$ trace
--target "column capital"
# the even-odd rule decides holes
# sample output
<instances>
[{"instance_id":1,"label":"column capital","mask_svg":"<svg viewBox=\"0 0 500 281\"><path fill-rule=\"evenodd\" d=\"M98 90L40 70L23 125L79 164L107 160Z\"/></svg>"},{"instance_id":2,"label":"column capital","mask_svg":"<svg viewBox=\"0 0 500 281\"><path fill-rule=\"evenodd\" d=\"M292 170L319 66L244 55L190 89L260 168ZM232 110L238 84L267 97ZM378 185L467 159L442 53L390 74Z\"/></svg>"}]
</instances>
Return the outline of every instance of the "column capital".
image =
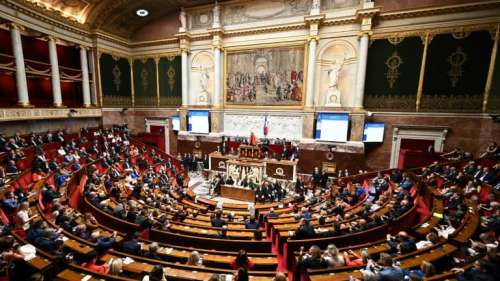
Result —
<instances>
[{"instance_id":1,"label":"column capital","mask_svg":"<svg viewBox=\"0 0 500 281\"><path fill-rule=\"evenodd\" d=\"M365 36L369 38L373 35L373 31L369 30L360 30L362 31L358 32L358 36L359 38L364 37L365 37Z\"/></svg>"},{"instance_id":2,"label":"column capital","mask_svg":"<svg viewBox=\"0 0 500 281\"><path fill-rule=\"evenodd\" d=\"M90 50L90 47L83 45L79 45L79 49L81 50L85 50L86 51Z\"/></svg>"},{"instance_id":3,"label":"column capital","mask_svg":"<svg viewBox=\"0 0 500 281\"><path fill-rule=\"evenodd\" d=\"M12 22L8 22L10 23L7 23L7 25L12 31L12 29L17 30L25 30L25 27L17 23Z\"/></svg>"},{"instance_id":4,"label":"column capital","mask_svg":"<svg viewBox=\"0 0 500 281\"><path fill-rule=\"evenodd\" d=\"M317 42L319 42L320 38L320 36L318 35L314 36L308 36L307 38L307 42L309 42L313 40Z\"/></svg>"},{"instance_id":5,"label":"column capital","mask_svg":"<svg viewBox=\"0 0 500 281\"><path fill-rule=\"evenodd\" d=\"M43 37L49 42L56 42L57 40L57 38L52 35L47 35Z\"/></svg>"}]
</instances>

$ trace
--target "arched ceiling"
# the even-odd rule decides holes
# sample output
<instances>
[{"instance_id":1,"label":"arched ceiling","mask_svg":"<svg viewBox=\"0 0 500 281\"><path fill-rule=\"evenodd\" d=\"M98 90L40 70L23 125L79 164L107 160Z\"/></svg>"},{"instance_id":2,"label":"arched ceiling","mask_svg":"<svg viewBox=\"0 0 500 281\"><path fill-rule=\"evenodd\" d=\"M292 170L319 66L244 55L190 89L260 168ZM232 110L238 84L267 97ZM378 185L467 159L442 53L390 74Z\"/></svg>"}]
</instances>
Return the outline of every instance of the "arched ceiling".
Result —
<instances>
[{"instance_id":1,"label":"arched ceiling","mask_svg":"<svg viewBox=\"0 0 500 281\"><path fill-rule=\"evenodd\" d=\"M176 18L181 7L190 7L213 3L215 0L20 0L34 3L36 5L60 12L63 16L79 22L87 24L94 29L99 29L112 34L127 38L131 38L134 33L142 27L152 22L161 18L171 16ZM149 11L149 15L145 17L140 17L136 15L137 9L145 9Z\"/></svg>"}]
</instances>

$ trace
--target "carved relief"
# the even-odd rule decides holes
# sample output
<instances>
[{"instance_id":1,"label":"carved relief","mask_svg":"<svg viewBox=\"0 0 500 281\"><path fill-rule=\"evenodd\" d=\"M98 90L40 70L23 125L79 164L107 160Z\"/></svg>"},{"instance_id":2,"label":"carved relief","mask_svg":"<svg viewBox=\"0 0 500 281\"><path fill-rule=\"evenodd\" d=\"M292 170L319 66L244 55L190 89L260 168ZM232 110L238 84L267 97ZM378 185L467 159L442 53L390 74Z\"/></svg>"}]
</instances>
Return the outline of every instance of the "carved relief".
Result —
<instances>
[{"instance_id":1,"label":"carved relief","mask_svg":"<svg viewBox=\"0 0 500 281\"><path fill-rule=\"evenodd\" d=\"M227 25L245 23L290 16L301 15L305 15L309 12L311 5L311 0L257 0L250 3L228 5L224 7L223 19L223 23Z\"/></svg>"},{"instance_id":2,"label":"carved relief","mask_svg":"<svg viewBox=\"0 0 500 281\"><path fill-rule=\"evenodd\" d=\"M86 109L80 108L76 109L76 112L70 112L70 109L66 108L62 109L33 109L14 108L10 109L0 109L0 120L3 121L28 120L45 119L64 118L97 117L102 117L101 109Z\"/></svg>"},{"instance_id":3,"label":"carved relief","mask_svg":"<svg viewBox=\"0 0 500 281\"><path fill-rule=\"evenodd\" d=\"M209 8L203 10L191 11L188 13L189 27L191 29L209 28L212 26L213 20L213 11Z\"/></svg>"},{"instance_id":4,"label":"carved relief","mask_svg":"<svg viewBox=\"0 0 500 281\"><path fill-rule=\"evenodd\" d=\"M336 9L342 8L355 7L359 5L361 1L359 0L322 0L321 3L321 9L323 10Z\"/></svg>"},{"instance_id":5,"label":"carved relief","mask_svg":"<svg viewBox=\"0 0 500 281\"><path fill-rule=\"evenodd\" d=\"M263 131L265 119L265 114L245 113L246 114L230 113L224 113L224 134L235 136L249 136L252 131L257 137L264 137ZM303 123L303 116L283 115L273 115L269 116L268 115L269 129L268 137L273 138L302 139Z\"/></svg>"}]
</instances>

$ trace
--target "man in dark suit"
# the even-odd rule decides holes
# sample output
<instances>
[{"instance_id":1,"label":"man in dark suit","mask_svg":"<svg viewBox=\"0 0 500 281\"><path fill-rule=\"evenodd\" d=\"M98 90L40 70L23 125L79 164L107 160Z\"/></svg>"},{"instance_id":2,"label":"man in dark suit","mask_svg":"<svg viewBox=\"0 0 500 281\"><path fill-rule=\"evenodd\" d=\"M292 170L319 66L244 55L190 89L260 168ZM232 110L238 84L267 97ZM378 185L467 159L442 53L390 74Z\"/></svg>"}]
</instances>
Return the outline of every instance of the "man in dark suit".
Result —
<instances>
[{"instance_id":1,"label":"man in dark suit","mask_svg":"<svg viewBox=\"0 0 500 281\"><path fill-rule=\"evenodd\" d=\"M134 232L132 236L130 238L123 242L122 247L123 251L134 255L140 255L141 250L141 246L138 241L139 234L138 232Z\"/></svg>"},{"instance_id":2,"label":"man in dark suit","mask_svg":"<svg viewBox=\"0 0 500 281\"><path fill-rule=\"evenodd\" d=\"M296 231L295 234L295 239L305 239L310 237L314 235L315 233L314 227L310 223L307 219L302 218L300 221L300 225Z\"/></svg>"},{"instance_id":3,"label":"man in dark suit","mask_svg":"<svg viewBox=\"0 0 500 281\"><path fill-rule=\"evenodd\" d=\"M251 229L255 230L259 229L259 224L256 220L255 217L251 216L249 220L245 223L245 228L247 229Z\"/></svg>"},{"instance_id":4,"label":"man in dark suit","mask_svg":"<svg viewBox=\"0 0 500 281\"><path fill-rule=\"evenodd\" d=\"M222 226L226 225L226 221L223 219L222 218L222 212L221 210L217 210L215 214L215 216L211 221L212 228L213 227L224 227Z\"/></svg>"}]
</instances>

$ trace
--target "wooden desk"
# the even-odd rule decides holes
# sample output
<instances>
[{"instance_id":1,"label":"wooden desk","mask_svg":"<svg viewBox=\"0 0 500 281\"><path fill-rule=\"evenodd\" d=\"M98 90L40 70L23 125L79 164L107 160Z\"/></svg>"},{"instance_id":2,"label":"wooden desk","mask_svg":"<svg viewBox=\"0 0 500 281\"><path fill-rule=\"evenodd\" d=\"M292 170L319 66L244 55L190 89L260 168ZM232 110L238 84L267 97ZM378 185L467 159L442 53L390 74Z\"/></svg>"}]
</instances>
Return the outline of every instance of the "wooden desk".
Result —
<instances>
[{"instance_id":1,"label":"wooden desk","mask_svg":"<svg viewBox=\"0 0 500 281\"><path fill-rule=\"evenodd\" d=\"M81 281L86 275L86 274L74 271L70 269L65 269L64 271L60 272L57 276L57 280L74 281ZM88 280L90 281L98 281L100 280L93 277Z\"/></svg>"},{"instance_id":2,"label":"wooden desk","mask_svg":"<svg viewBox=\"0 0 500 281\"><path fill-rule=\"evenodd\" d=\"M227 198L243 201L251 202L255 202L255 191L250 189L231 186L223 185L221 187L221 196Z\"/></svg>"},{"instance_id":3,"label":"wooden desk","mask_svg":"<svg viewBox=\"0 0 500 281\"><path fill-rule=\"evenodd\" d=\"M209 162L209 170L223 172L227 172L228 165L232 163L239 163L242 165L250 165L258 163L263 165L263 170L264 174L270 177L278 179L294 181L296 180L296 176L298 161L282 160L278 161L273 159L243 159L235 155L231 155L229 154L223 155L219 152L213 152L209 154L210 159Z\"/></svg>"}]
</instances>

